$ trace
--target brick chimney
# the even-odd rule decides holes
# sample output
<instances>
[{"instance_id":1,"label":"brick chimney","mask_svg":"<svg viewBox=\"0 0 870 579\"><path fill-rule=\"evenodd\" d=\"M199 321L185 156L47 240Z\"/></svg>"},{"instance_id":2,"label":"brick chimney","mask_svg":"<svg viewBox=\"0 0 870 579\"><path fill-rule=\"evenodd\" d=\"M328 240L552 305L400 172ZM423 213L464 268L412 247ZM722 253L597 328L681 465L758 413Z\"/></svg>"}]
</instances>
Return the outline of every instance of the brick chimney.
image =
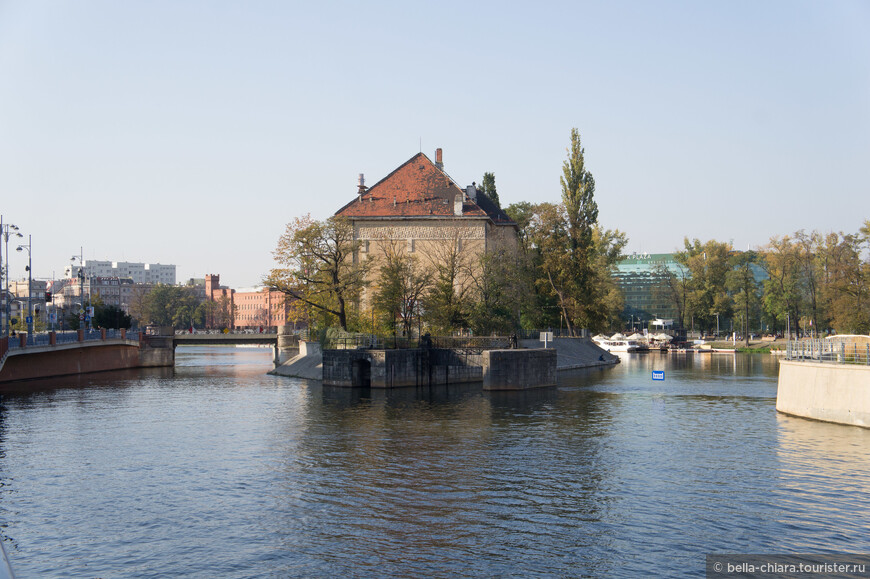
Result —
<instances>
[{"instance_id":1,"label":"brick chimney","mask_svg":"<svg viewBox=\"0 0 870 579\"><path fill-rule=\"evenodd\" d=\"M437 148L435 152L435 163L438 168L443 170L443 163L442 150L441 148Z\"/></svg>"}]
</instances>

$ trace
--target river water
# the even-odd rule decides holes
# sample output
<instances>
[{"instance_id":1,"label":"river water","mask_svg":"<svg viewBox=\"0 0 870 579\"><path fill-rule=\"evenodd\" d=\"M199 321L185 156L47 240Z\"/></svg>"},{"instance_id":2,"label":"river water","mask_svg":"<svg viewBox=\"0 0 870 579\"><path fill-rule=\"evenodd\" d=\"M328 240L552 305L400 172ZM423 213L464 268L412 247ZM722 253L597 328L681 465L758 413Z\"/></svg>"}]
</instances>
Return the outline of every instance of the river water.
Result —
<instances>
[{"instance_id":1,"label":"river water","mask_svg":"<svg viewBox=\"0 0 870 579\"><path fill-rule=\"evenodd\" d=\"M705 553L870 553L870 430L786 417L775 412L777 361L768 355L629 355L615 368L562 375L558 387L522 392L484 393L479 385L386 391L331 388L300 380L269 376L270 349L178 348L177 368L92 375L27 384L31 392L4 394L0 411L0 525L6 548L18 577L447 577L538 576L571 577L703 576ZM665 381L651 381L651 370L665 370Z\"/></svg>"}]
</instances>

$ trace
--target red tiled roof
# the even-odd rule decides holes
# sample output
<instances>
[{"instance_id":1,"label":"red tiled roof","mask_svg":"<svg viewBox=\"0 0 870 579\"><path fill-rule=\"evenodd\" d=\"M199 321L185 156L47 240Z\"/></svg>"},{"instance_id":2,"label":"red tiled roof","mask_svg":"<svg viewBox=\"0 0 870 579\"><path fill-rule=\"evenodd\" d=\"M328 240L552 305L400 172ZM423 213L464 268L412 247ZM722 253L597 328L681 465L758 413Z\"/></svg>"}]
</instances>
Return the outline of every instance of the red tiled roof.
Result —
<instances>
[{"instance_id":1,"label":"red tiled roof","mask_svg":"<svg viewBox=\"0 0 870 579\"><path fill-rule=\"evenodd\" d=\"M462 194L465 199L463 206L463 217L489 217L494 221L501 223L511 223L510 218L482 194L478 193L476 203L465 197L465 190L458 187L444 171L440 169L424 153L419 153L335 213L347 217L391 217L454 216L454 201L457 194Z\"/></svg>"}]
</instances>

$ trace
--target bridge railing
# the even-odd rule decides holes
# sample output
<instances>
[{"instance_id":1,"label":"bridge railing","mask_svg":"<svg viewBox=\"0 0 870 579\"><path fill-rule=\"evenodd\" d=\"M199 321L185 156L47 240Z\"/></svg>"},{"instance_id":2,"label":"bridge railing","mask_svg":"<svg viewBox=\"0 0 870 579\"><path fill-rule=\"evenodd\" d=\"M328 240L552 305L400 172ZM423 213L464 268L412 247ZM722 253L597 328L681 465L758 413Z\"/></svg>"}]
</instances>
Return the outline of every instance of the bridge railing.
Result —
<instances>
[{"instance_id":1,"label":"bridge railing","mask_svg":"<svg viewBox=\"0 0 870 579\"><path fill-rule=\"evenodd\" d=\"M24 347L43 346L47 346L51 344L51 339L50 332L32 334L27 341ZM60 344L74 343L79 341L78 331L75 330L71 331L60 331L56 332L55 343ZM93 341L102 340L102 334L100 330L83 330L83 341ZM9 336L8 343L8 350L21 349L21 345L19 335ZM112 329L106 331L106 339L121 339L122 335L121 330ZM126 340L138 341L140 333L136 330L126 330Z\"/></svg>"},{"instance_id":2,"label":"bridge railing","mask_svg":"<svg viewBox=\"0 0 870 579\"><path fill-rule=\"evenodd\" d=\"M796 340L787 342L786 355L786 360L829 363L870 365L870 343L865 343L823 340Z\"/></svg>"},{"instance_id":3,"label":"bridge railing","mask_svg":"<svg viewBox=\"0 0 870 579\"><path fill-rule=\"evenodd\" d=\"M329 340L327 349L408 349L426 347L430 347L446 349L457 349L479 351L497 349L511 348L511 338L506 336L487 337L467 336L454 336L440 337L436 336L412 337L386 336L367 334L345 334Z\"/></svg>"}]
</instances>

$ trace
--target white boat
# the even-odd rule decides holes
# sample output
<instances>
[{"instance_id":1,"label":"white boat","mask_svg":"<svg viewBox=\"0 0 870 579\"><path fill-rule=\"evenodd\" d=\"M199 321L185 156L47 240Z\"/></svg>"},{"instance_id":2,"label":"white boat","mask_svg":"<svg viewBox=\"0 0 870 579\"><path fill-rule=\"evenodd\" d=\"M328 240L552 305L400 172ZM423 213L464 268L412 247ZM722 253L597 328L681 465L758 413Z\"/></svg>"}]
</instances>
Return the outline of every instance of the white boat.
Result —
<instances>
[{"instance_id":1,"label":"white boat","mask_svg":"<svg viewBox=\"0 0 870 579\"><path fill-rule=\"evenodd\" d=\"M596 343L603 349L609 352L634 352L643 349L641 345L635 340L619 339L614 339L609 339L595 340Z\"/></svg>"}]
</instances>

